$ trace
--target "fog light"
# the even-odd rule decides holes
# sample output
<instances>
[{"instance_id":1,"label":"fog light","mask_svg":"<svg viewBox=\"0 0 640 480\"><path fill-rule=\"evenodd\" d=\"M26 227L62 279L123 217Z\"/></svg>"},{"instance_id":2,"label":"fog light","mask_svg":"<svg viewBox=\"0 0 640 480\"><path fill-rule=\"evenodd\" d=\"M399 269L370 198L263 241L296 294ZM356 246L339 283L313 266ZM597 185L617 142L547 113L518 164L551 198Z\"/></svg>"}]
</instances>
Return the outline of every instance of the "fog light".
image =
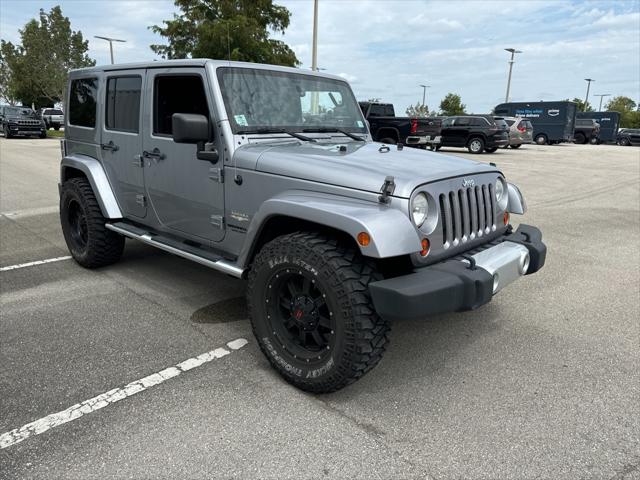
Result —
<instances>
[{"instance_id":1,"label":"fog light","mask_svg":"<svg viewBox=\"0 0 640 480\"><path fill-rule=\"evenodd\" d=\"M360 232L357 236L357 240L358 244L364 247L368 246L370 243L371 239L369 234L365 232Z\"/></svg>"},{"instance_id":2,"label":"fog light","mask_svg":"<svg viewBox=\"0 0 640 480\"><path fill-rule=\"evenodd\" d=\"M508 212L504 212L503 217L503 221L504 225L508 225L510 217Z\"/></svg>"},{"instance_id":3,"label":"fog light","mask_svg":"<svg viewBox=\"0 0 640 480\"><path fill-rule=\"evenodd\" d=\"M530 256L528 252L527 253L522 255L520 261L520 274L525 275L528 270L530 263Z\"/></svg>"},{"instance_id":4,"label":"fog light","mask_svg":"<svg viewBox=\"0 0 640 480\"><path fill-rule=\"evenodd\" d=\"M428 239L427 238L423 238L421 242L421 245L422 249L420 252L421 256L427 256L430 250L430 243Z\"/></svg>"}]
</instances>

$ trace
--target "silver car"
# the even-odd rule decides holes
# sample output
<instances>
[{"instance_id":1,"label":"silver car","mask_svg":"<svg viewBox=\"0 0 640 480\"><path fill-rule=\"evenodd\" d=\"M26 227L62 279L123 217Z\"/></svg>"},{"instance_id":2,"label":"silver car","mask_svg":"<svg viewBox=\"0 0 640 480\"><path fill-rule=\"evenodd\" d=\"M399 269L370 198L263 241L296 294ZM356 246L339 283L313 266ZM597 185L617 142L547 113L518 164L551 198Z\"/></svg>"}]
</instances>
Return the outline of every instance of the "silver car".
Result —
<instances>
[{"instance_id":1,"label":"silver car","mask_svg":"<svg viewBox=\"0 0 640 480\"><path fill-rule=\"evenodd\" d=\"M533 126L528 119L520 117L493 117L497 120L504 120L509 127L509 147L517 149L523 144L528 144L533 143Z\"/></svg>"}]
</instances>

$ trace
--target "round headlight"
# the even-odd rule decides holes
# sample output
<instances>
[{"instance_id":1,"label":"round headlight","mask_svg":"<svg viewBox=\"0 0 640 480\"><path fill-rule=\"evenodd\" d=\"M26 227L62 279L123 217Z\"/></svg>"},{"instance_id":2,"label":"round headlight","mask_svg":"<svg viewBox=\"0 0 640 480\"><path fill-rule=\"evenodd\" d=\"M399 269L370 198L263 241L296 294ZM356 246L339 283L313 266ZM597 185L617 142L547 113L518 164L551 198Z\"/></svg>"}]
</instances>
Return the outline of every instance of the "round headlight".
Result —
<instances>
[{"instance_id":1,"label":"round headlight","mask_svg":"<svg viewBox=\"0 0 640 480\"><path fill-rule=\"evenodd\" d=\"M502 180L498 179L496 183L495 190L496 200L497 202L501 202L505 192L504 183Z\"/></svg>"},{"instance_id":2,"label":"round headlight","mask_svg":"<svg viewBox=\"0 0 640 480\"><path fill-rule=\"evenodd\" d=\"M412 202L411 209L412 218L416 226L420 227L424 222L426 218L428 209L428 201L426 195L423 193L419 193L414 197Z\"/></svg>"}]
</instances>

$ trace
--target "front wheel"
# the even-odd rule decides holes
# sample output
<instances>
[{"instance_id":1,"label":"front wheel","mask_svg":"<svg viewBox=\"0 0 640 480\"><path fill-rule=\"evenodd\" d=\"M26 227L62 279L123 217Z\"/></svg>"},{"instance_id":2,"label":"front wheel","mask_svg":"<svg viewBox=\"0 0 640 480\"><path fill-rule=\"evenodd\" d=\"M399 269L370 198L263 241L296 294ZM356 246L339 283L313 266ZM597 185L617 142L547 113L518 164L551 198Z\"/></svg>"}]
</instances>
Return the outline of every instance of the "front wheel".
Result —
<instances>
[{"instance_id":1,"label":"front wheel","mask_svg":"<svg viewBox=\"0 0 640 480\"><path fill-rule=\"evenodd\" d=\"M368 283L381 278L372 262L364 258L355 249L341 244L335 238L312 232L299 232L278 237L264 246L257 256L249 274L247 301L253 330L260 347L271 364L286 381L303 390L319 393L333 392L353 383L374 367L381 359L388 341L389 324L375 313L368 289Z\"/></svg>"},{"instance_id":2,"label":"front wheel","mask_svg":"<svg viewBox=\"0 0 640 480\"><path fill-rule=\"evenodd\" d=\"M77 177L68 180L62 185L60 199L60 217L63 234L69 250L74 259L81 265L88 268L94 268L108 265L116 262L121 257L124 247L125 240L123 236L105 228L106 222L90 184L86 178Z\"/></svg>"},{"instance_id":3,"label":"front wheel","mask_svg":"<svg viewBox=\"0 0 640 480\"><path fill-rule=\"evenodd\" d=\"M521 144L517 144L515 145L510 145L511 148L516 149L520 148L523 145Z\"/></svg>"},{"instance_id":4,"label":"front wheel","mask_svg":"<svg viewBox=\"0 0 640 480\"><path fill-rule=\"evenodd\" d=\"M6 139L10 139L12 136L7 125L5 125L3 131L4 136Z\"/></svg>"},{"instance_id":5,"label":"front wheel","mask_svg":"<svg viewBox=\"0 0 640 480\"><path fill-rule=\"evenodd\" d=\"M60 125L56 125L53 127L55 131L59 131L60 129Z\"/></svg>"},{"instance_id":6,"label":"front wheel","mask_svg":"<svg viewBox=\"0 0 640 480\"><path fill-rule=\"evenodd\" d=\"M470 153L479 154L483 152L485 148L485 146L484 141L480 138L474 138L469 141L468 145L468 149Z\"/></svg>"},{"instance_id":7,"label":"front wheel","mask_svg":"<svg viewBox=\"0 0 640 480\"><path fill-rule=\"evenodd\" d=\"M387 144L395 145L398 142L394 139L389 137L387 137L380 140L380 143Z\"/></svg>"},{"instance_id":8,"label":"front wheel","mask_svg":"<svg viewBox=\"0 0 640 480\"><path fill-rule=\"evenodd\" d=\"M630 146L631 144L629 139L627 138L622 138L619 142L620 145L623 146Z\"/></svg>"}]
</instances>

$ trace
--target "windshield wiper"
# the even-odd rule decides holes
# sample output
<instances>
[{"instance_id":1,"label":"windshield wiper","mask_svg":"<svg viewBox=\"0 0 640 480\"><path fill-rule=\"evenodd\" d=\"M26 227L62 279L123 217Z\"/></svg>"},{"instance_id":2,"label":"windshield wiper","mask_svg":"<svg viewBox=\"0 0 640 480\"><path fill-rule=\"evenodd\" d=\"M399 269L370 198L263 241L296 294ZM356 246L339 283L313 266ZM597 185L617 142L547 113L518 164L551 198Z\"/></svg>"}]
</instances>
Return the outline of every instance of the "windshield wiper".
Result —
<instances>
[{"instance_id":1,"label":"windshield wiper","mask_svg":"<svg viewBox=\"0 0 640 480\"><path fill-rule=\"evenodd\" d=\"M259 129L254 129L240 130L236 132L239 134L248 134L253 133L258 134L281 133L287 134L295 138L305 141L312 142L318 141L314 139L301 134L284 129L257 128Z\"/></svg>"},{"instance_id":2,"label":"windshield wiper","mask_svg":"<svg viewBox=\"0 0 640 480\"><path fill-rule=\"evenodd\" d=\"M365 142L366 140L359 136L349 132L342 129L331 127L333 128L325 128L307 129L303 129L303 132L314 133L330 133L334 132L341 133L357 141Z\"/></svg>"}]
</instances>

